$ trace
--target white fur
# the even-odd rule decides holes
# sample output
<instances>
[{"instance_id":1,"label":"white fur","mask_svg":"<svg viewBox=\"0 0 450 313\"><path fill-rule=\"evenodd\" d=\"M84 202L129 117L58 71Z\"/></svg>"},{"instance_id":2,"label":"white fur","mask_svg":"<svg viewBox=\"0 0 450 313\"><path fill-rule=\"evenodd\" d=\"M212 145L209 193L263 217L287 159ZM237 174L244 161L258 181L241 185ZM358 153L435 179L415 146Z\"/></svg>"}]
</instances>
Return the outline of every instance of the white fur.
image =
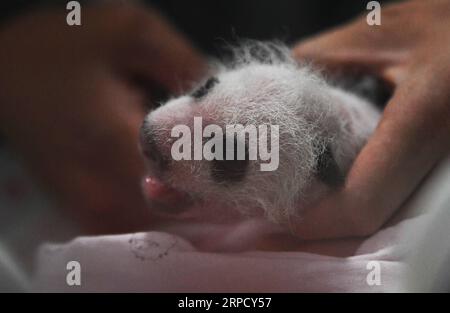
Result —
<instances>
[{"instance_id":1,"label":"white fur","mask_svg":"<svg viewBox=\"0 0 450 313\"><path fill-rule=\"evenodd\" d=\"M156 140L165 152L170 151L170 129L177 124L192 125L193 116L201 116L210 123L219 125L232 124L254 125L269 124L279 125L280 159L279 169L271 173L259 171L259 161L251 161L249 170L243 181L232 185L219 184L211 178L208 161L189 161L173 162L168 172L164 174L164 180L174 187L196 196L209 204L211 210L222 208L236 209L247 214L262 210L269 219L281 224L287 224L291 216L299 214L303 208L313 201L323 196L329 191L329 187L318 181L315 175L315 168L318 157L327 145L331 146L337 163L343 174L347 172L357 154L375 128L379 117L378 111L368 102L348 92L332 86L307 66L297 64L291 57L288 49L280 44L251 42L234 50L234 58L226 64L216 64L214 75L219 81L206 96L199 100L186 96L170 100L166 104L149 114L146 119L157 131ZM261 53L265 61L261 62L261 57L254 54Z\"/></svg>"}]
</instances>

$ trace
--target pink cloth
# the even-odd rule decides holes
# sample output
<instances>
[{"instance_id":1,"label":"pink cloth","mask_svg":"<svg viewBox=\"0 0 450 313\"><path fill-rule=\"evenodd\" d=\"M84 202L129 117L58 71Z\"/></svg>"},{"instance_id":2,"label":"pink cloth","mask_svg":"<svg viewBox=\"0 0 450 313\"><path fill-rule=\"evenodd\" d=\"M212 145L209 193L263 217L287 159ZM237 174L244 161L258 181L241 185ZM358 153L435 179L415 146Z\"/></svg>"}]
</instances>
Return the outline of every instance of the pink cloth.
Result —
<instances>
[{"instance_id":1,"label":"pink cloth","mask_svg":"<svg viewBox=\"0 0 450 313\"><path fill-rule=\"evenodd\" d=\"M340 245L341 249L349 251L357 247L354 257L333 257L312 253L292 251L261 251L265 248L271 248L277 243L286 248L286 238L278 233L267 231L270 227L259 221L246 221L226 229L203 225L173 225L167 228L170 232L155 231L144 233L95 237L81 237L63 245L46 245L40 250L34 288L38 291L105 291L178 292L306 292L324 291L387 292L401 290L402 275L406 265L402 262L407 249L402 248L403 243L397 237L401 231L420 221L416 218L382 231L375 236L359 244L348 242L328 244L323 243L303 245L297 242L299 248L327 250L327 246ZM81 286L68 286L66 282L67 269L66 265L69 261L78 261L81 266ZM369 261L377 261L380 267L380 285L368 285L367 278L372 269L367 267ZM249 233L258 234L249 239ZM293 248L295 240L288 244ZM207 241L198 239L208 237Z\"/></svg>"},{"instance_id":2,"label":"pink cloth","mask_svg":"<svg viewBox=\"0 0 450 313\"><path fill-rule=\"evenodd\" d=\"M435 170L402 210L406 213L399 223L383 229L366 240L345 240L302 242L280 229L261 219L249 219L227 225L221 225L180 221L160 226L151 232L97 237L79 237L66 244L47 244L41 248L37 258L33 287L37 291L129 291L152 292L324 292L389 292L416 289L425 281L432 283L440 274L438 265L445 261L445 256L437 259L436 251L448 252L447 246L450 197L450 157ZM78 261L81 267L81 286L68 286L66 279L68 272L66 266L69 261ZM377 266L380 285L373 285L373 271ZM411 267L417 269L408 276L407 272ZM429 262L434 262L436 271L429 271L434 266Z\"/></svg>"}]
</instances>

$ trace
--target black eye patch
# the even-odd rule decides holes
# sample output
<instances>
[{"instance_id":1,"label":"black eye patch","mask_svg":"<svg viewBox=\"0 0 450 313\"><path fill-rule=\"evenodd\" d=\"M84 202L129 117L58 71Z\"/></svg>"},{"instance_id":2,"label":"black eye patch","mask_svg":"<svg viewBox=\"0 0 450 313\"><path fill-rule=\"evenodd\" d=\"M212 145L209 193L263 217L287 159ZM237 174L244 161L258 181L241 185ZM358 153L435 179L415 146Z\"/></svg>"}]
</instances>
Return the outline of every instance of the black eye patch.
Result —
<instances>
[{"instance_id":1,"label":"black eye patch","mask_svg":"<svg viewBox=\"0 0 450 313\"><path fill-rule=\"evenodd\" d=\"M224 135L223 144L223 160L213 160L211 166L211 175L214 181L226 184L239 182L243 180L246 174L249 164L249 157L248 146L249 145L245 144L245 160L238 160L237 158L238 154L237 149L238 143L236 135L233 142L234 148L234 156L232 160L226 160L226 150L230 148L226 144L227 141Z\"/></svg>"},{"instance_id":2,"label":"black eye patch","mask_svg":"<svg viewBox=\"0 0 450 313\"><path fill-rule=\"evenodd\" d=\"M196 90L190 95L196 99L198 99L203 97L219 82L218 79L216 77L212 77L208 79L205 84Z\"/></svg>"}]
</instances>

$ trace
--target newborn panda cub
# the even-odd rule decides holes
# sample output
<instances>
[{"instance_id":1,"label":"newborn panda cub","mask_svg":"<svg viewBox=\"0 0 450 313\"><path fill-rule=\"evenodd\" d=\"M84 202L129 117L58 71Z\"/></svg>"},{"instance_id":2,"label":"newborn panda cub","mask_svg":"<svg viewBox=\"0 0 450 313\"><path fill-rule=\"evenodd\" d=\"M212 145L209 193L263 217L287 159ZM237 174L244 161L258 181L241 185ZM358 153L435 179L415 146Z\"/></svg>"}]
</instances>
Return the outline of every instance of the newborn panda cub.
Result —
<instances>
[{"instance_id":1,"label":"newborn panda cub","mask_svg":"<svg viewBox=\"0 0 450 313\"><path fill-rule=\"evenodd\" d=\"M288 225L291 218L301 216L301 212L332 190L341 186L350 167L356 156L376 127L380 114L373 104L356 95L332 85L306 65L302 65L293 60L287 47L277 43L248 42L234 49L232 60L214 66L211 76L205 78L203 82L188 94L170 100L147 115L141 129L141 147L148 166L149 175L143 182L144 191L150 202L164 211L174 213L194 211L203 216L226 220L226 216L262 214L270 220L282 225ZM192 144L184 147L190 155L203 146L194 143L196 119L201 118L201 131L213 123L223 129L223 133L216 143L223 143L223 158L209 160L204 157L178 160L173 157L173 146L180 138L179 133L171 131L178 125L183 125L191 131ZM249 146L254 143L244 131L231 138L226 136L226 125L246 125L277 125L277 131L269 127L265 137L260 134L260 138L267 139L267 150L273 152L277 143L278 151L271 156L277 157L276 170L262 170L261 165L274 160L251 159L249 155ZM242 143L245 148L244 158L236 158L237 145ZM225 153L231 149L235 158L227 158ZM201 144L205 144L212 135L208 138L202 137Z\"/></svg>"}]
</instances>

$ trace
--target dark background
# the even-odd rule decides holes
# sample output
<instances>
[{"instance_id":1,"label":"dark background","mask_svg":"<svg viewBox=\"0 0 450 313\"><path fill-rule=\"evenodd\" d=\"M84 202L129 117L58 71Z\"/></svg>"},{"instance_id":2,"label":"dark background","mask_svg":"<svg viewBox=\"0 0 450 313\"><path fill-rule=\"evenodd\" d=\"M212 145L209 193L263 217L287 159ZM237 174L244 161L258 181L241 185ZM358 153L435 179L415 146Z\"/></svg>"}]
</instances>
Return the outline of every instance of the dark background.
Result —
<instances>
[{"instance_id":1,"label":"dark background","mask_svg":"<svg viewBox=\"0 0 450 313\"><path fill-rule=\"evenodd\" d=\"M179 29L183 32L205 51L215 54L224 41L229 41L243 37L262 40L279 39L288 43L293 43L304 37L343 23L356 16L366 11L366 6L369 1L361 0L247 0L210 1L194 0L189 1L169 0L154 0L149 2L158 8L177 25ZM382 5L393 1L379 1Z\"/></svg>"},{"instance_id":2,"label":"dark background","mask_svg":"<svg viewBox=\"0 0 450 313\"><path fill-rule=\"evenodd\" d=\"M288 43L292 43L304 37L340 24L366 11L366 5L370 0L223 0L148 0L143 2L155 6L178 27L180 31L206 52L216 54L223 44L241 38L264 39L279 39ZM48 0L2 0L0 6L0 21L4 21L34 7L45 5L56 5L64 9L68 1ZM83 6L87 4L97 2L92 0L88 1L80 1ZM378 1L383 5L393 1Z\"/></svg>"},{"instance_id":3,"label":"dark background","mask_svg":"<svg viewBox=\"0 0 450 313\"><path fill-rule=\"evenodd\" d=\"M242 38L265 40L277 39L289 44L293 44L303 38L346 22L359 15L367 12L366 7L369 0L142 0L142 2L157 8L164 15L199 48L205 53L218 56L223 52L223 46L227 43L233 43ZM10 20L19 15L46 6L57 7L64 11L69 0L0 0L0 29ZM109 0L79 0L83 8L87 5L99 2L105 2ZM382 91L380 99L374 101L383 104L388 97L389 92ZM382 6L389 3L399 1L393 0L378 0ZM2 137L0 133L0 147L3 143ZM133 0L120 0L125 2Z\"/></svg>"}]
</instances>

